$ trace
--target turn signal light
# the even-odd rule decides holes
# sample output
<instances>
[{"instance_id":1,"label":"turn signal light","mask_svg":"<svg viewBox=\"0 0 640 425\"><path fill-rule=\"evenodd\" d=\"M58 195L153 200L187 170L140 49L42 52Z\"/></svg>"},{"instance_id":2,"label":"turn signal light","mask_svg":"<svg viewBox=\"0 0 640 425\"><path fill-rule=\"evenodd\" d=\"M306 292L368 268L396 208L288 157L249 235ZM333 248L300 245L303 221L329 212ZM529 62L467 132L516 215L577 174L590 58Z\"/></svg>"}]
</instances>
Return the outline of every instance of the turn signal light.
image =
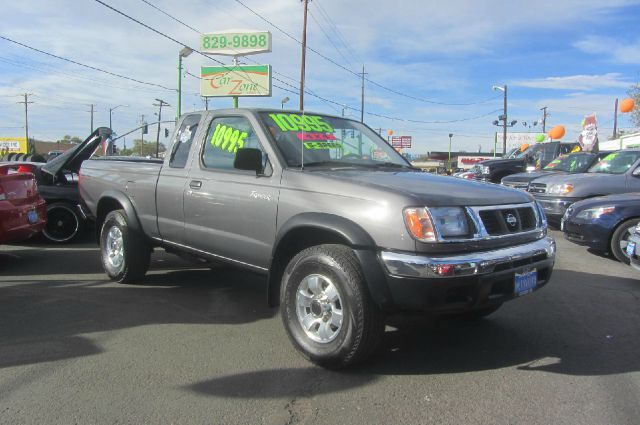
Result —
<instances>
[{"instance_id":1,"label":"turn signal light","mask_svg":"<svg viewBox=\"0 0 640 425\"><path fill-rule=\"evenodd\" d=\"M404 215L405 223L410 234L419 241L426 242L432 242L436 241L435 233L432 220L428 212L425 208L408 208L404 210Z\"/></svg>"}]
</instances>

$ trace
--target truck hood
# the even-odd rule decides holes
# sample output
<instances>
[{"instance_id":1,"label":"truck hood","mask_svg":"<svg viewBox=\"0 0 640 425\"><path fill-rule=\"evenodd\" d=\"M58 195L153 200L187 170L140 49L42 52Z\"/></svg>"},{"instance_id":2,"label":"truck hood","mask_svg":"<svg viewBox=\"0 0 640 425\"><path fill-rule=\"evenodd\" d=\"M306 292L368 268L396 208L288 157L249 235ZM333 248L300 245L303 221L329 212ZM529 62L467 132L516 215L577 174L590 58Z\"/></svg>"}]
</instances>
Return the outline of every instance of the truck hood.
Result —
<instances>
[{"instance_id":1,"label":"truck hood","mask_svg":"<svg viewBox=\"0 0 640 425\"><path fill-rule=\"evenodd\" d=\"M572 184L573 188L572 192L566 195L553 195L556 196L579 197L588 197L598 195L603 195L621 193L626 192L625 178L625 174L585 173L580 173L576 174L556 174L539 178L534 183L543 183L547 185L560 184Z\"/></svg>"},{"instance_id":2,"label":"truck hood","mask_svg":"<svg viewBox=\"0 0 640 425\"><path fill-rule=\"evenodd\" d=\"M45 164L41 168L42 171L55 177L61 170L67 170L75 173L79 172L80 166L83 161L89 159L100 143L111 135L111 130L106 127L99 127L86 139L81 143L66 151Z\"/></svg>"},{"instance_id":3,"label":"truck hood","mask_svg":"<svg viewBox=\"0 0 640 425\"><path fill-rule=\"evenodd\" d=\"M322 176L336 181L330 186L339 188L341 182L405 195L424 205L431 206L477 206L526 203L532 201L532 196L525 192L493 184L466 180L453 177L435 175L423 172L407 171L392 172L388 171L373 171L358 169L348 170L314 170L309 173L318 176ZM350 193L353 197L353 188Z\"/></svg>"},{"instance_id":4,"label":"truck hood","mask_svg":"<svg viewBox=\"0 0 640 425\"><path fill-rule=\"evenodd\" d=\"M546 176L551 175L561 174L565 174L564 172L546 171L537 171L533 172L529 172L513 174L505 177L501 180L504 182L529 182L535 179Z\"/></svg>"}]
</instances>

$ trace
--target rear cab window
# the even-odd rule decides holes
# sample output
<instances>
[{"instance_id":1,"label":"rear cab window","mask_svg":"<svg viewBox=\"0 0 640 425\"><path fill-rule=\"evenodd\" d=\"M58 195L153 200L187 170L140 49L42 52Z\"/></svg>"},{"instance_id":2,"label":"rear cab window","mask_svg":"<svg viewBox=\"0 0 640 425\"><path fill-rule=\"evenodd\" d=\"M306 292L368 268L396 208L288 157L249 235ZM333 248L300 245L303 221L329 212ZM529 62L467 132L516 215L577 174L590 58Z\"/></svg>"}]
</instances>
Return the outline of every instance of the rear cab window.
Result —
<instances>
[{"instance_id":1,"label":"rear cab window","mask_svg":"<svg viewBox=\"0 0 640 425\"><path fill-rule=\"evenodd\" d=\"M169 164L170 168L184 168L186 164L201 118L201 114L192 114L185 117L182 122L179 129L175 132Z\"/></svg>"}]
</instances>

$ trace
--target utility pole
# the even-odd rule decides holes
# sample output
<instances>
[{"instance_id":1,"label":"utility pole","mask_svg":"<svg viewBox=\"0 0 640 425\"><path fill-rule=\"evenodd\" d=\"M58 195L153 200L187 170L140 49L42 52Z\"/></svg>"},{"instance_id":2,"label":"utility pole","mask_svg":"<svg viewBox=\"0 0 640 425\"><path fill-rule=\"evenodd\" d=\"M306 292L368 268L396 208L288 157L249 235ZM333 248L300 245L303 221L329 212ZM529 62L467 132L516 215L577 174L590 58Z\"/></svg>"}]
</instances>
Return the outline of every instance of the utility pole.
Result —
<instances>
[{"instance_id":1,"label":"utility pole","mask_svg":"<svg viewBox=\"0 0 640 425\"><path fill-rule=\"evenodd\" d=\"M91 134L94 130L94 104L89 104L90 108L91 108L89 112L90 112Z\"/></svg>"},{"instance_id":2,"label":"utility pole","mask_svg":"<svg viewBox=\"0 0 640 425\"><path fill-rule=\"evenodd\" d=\"M156 158L160 157L159 156L159 143L160 127L162 108L164 106L170 106L169 104L161 99L154 99L159 103L157 104L153 104L153 106L159 106L158 122L157 127L156 148Z\"/></svg>"},{"instance_id":3,"label":"utility pole","mask_svg":"<svg viewBox=\"0 0 640 425\"><path fill-rule=\"evenodd\" d=\"M24 98L24 102L17 102L24 104L25 108L25 135L27 143L27 153L32 154L34 150L33 144L31 143L29 138L28 123L28 104L31 104L35 102L31 101L28 101L28 96L33 95L29 93L25 93L23 94Z\"/></svg>"},{"instance_id":4,"label":"utility pole","mask_svg":"<svg viewBox=\"0 0 640 425\"><path fill-rule=\"evenodd\" d=\"M451 170L451 155L452 141L453 133L449 133L449 142L448 161L448 169Z\"/></svg>"},{"instance_id":5,"label":"utility pole","mask_svg":"<svg viewBox=\"0 0 640 425\"><path fill-rule=\"evenodd\" d=\"M205 103L205 110L208 110L208 97L204 97Z\"/></svg>"},{"instance_id":6,"label":"utility pole","mask_svg":"<svg viewBox=\"0 0 640 425\"><path fill-rule=\"evenodd\" d=\"M364 92L365 86L364 88L365 78L365 71L364 64L362 68L361 93L361 121L363 124L364 120Z\"/></svg>"},{"instance_id":7,"label":"utility pole","mask_svg":"<svg viewBox=\"0 0 640 425\"><path fill-rule=\"evenodd\" d=\"M545 133L546 133L546 127L547 109L548 107L546 106L539 109L542 111L543 111L543 117L542 126L543 124L542 132Z\"/></svg>"},{"instance_id":8,"label":"utility pole","mask_svg":"<svg viewBox=\"0 0 640 425\"><path fill-rule=\"evenodd\" d=\"M614 120L613 135L613 139L616 139L617 137L617 120L618 112L617 114L618 108L618 98L615 99L614 116Z\"/></svg>"},{"instance_id":9,"label":"utility pole","mask_svg":"<svg viewBox=\"0 0 640 425\"><path fill-rule=\"evenodd\" d=\"M301 66L300 91L300 110L304 110L304 96L305 78L306 56L306 44L307 22L308 6L309 0L301 0L304 4L304 13L303 26L302 43Z\"/></svg>"}]
</instances>

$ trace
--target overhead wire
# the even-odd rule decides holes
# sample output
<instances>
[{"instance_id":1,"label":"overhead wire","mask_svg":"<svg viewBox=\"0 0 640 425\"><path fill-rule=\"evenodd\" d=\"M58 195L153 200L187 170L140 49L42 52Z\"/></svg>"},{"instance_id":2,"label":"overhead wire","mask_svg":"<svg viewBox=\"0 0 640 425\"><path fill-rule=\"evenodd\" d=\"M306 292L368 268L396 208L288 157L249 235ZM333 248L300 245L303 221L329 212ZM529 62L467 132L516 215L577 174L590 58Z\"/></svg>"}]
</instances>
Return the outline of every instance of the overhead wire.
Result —
<instances>
[{"instance_id":1,"label":"overhead wire","mask_svg":"<svg viewBox=\"0 0 640 425\"><path fill-rule=\"evenodd\" d=\"M65 61L80 66L100 72L113 76L124 79L129 80L141 84L158 87L167 90L174 91L176 90L159 84L148 82L140 80L103 69L99 68L79 62L74 60L50 53L45 51L28 45L9 38L4 36L0 35L0 39L10 42L23 47L57 59Z\"/></svg>"}]
</instances>

